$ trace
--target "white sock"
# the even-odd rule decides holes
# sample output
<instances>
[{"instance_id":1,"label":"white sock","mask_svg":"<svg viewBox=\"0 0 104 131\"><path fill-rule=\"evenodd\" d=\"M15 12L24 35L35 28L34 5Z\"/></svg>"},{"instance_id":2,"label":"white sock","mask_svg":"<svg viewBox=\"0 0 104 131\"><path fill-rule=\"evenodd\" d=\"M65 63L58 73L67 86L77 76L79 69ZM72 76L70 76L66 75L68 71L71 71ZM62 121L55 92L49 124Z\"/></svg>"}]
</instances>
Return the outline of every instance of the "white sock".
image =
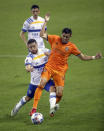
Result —
<instances>
[{"instance_id":1,"label":"white sock","mask_svg":"<svg viewBox=\"0 0 104 131\"><path fill-rule=\"evenodd\" d=\"M50 95L50 100L49 98L50 105L50 109L55 107L56 101L56 93L55 92L51 92Z\"/></svg>"},{"instance_id":2,"label":"white sock","mask_svg":"<svg viewBox=\"0 0 104 131\"><path fill-rule=\"evenodd\" d=\"M26 96L23 96L19 102L17 103L16 108L18 109L22 107L23 105L27 103L27 101L25 99Z\"/></svg>"}]
</instances>

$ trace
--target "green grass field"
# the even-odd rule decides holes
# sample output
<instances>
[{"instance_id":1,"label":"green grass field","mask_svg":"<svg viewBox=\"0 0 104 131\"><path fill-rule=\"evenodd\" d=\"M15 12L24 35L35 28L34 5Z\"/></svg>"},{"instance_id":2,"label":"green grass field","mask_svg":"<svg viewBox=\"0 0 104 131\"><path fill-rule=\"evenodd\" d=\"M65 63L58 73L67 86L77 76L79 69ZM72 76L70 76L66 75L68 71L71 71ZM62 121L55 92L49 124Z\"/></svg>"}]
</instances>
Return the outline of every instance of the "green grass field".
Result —
<instances>
[{"instance_id":1,"label":"green grass field","mask_svg":"<svg viewBox=\"0 0 104 131\"><path fill-rule=\"evenodd\" d=\"M60 104L60 110L56 114L54 118L49 118L49 94L44 91L38 106L39 107L38 111L44 115L44 122L40 125L32 125L29 115L29 111L31 110L33 101L30 102L22 108L16 117L12 118L11 119L10 114L11 110L23 95L25 95L28 87L30 76L25 70L24 63L24 59L28 52L22 40L20 39L19 34L21 30L23 22L31 15L30 8L32 4L38 4L40 7L40 16L44 17L45 13L50 12L51 16L50 22L48 24L48 32L51 34L56 34L61 35L61 30L65 27L71 27L73 32L73 36L71 39L72 42L76 44L81 51L85 54L90 55L94 55L98 52L102 52L104 56L104 32L103 28L104 22L104 0L63 0L65 1L57 0L4 0L6 1L0 0L0 63L0 131L58 131L56 130L65 131L104 131L104 68L104 59L84 62L73 56L69 58L69 69L66 74L65 86L63 98ZM47 44L46 46L50 48Z\"/></svg>"}]
</instances>

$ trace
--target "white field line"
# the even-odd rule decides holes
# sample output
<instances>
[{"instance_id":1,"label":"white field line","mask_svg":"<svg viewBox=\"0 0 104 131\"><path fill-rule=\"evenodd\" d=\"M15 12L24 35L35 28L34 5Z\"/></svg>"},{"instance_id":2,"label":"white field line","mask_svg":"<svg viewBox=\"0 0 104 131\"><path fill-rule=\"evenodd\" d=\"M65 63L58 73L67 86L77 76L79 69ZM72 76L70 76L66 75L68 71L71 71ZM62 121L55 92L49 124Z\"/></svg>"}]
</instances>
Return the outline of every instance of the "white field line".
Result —
<instances>
[{"instance_id":1,"label":"white field line","mask_svg":"<svg viewBox=\"0 0 104 131\"><path fill-rule=\"evenodd\" d=\"M14 55L6 54L4 55L0 55L0 58L23 58L27 56L28 55ZM77 58L75 56L71 56L71 58ZM104 57L102 57L103 58L104 60Z\"/></svg>"}]
</instances>

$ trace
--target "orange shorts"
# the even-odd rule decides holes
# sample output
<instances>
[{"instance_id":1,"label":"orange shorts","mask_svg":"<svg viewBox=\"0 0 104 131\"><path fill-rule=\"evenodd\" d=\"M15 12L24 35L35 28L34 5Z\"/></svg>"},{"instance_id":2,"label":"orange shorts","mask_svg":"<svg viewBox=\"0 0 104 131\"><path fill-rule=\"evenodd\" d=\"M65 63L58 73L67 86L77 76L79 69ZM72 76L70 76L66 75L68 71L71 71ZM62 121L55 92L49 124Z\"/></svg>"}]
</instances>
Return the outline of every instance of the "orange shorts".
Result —
<instances>
[{"instance_id":1,"label":"orange shorts","mask_svg":"<svg viewBox=\"0 0 104 131\"><path fill-rule=\"evenodd\" d=\"M60 86L64 87L64 85L65 75L56 71L51 69L47 67L45 67L42 73L41 78L44 78L48 81L47 82L51 79L49 78L53 78L53 80L55 84L55 86Z\"/></svg>"}]
</instances>

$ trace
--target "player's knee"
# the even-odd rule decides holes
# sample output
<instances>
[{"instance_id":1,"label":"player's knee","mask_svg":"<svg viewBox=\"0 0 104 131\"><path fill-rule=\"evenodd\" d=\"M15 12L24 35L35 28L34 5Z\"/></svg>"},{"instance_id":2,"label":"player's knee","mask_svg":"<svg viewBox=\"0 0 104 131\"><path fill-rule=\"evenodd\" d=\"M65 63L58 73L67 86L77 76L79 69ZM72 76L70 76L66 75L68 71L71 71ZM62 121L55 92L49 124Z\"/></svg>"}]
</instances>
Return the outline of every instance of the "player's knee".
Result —
<instances>
[{"instance_id":1,"label":"player's knee","mask_svg":"<svg viewBox=\"0 0 104 131\"><path fill-rule=\"evenodd\" d=\"M44 78L42 78L40 82L40 85L38 85L42 88L44 88L45 84L46 86L47 80Z\"/></svg>"},{"instance_id":2,"label":"player's knee","mask_svg":"<svg viewBox=\"0 0 104 131\"><path fill-rule=\"evenodd\" d=\"M32 99L28 96L26 96L25 99L27 102L31 100Z\"/></svg>"},{"instance_id":3,"label":"player's knee","mask_svg":"<svg viewBox=\"0 0 104 131\"><path fill-rule=\"evenodd\" d=\"M63 87L57 87L56 90L57 88L56 93L57 98L58 97L62 97L63 95Z\"/></svg>"},{"instance_id":4,"label":"player's knee","mask_svg":"<svg viewBox=\"0 0 104 131\"><path fill-rule=\"evenodd\" d=\"M56 90L54 86L51 86L49 90L51 92L56 92Z\"/></svg>"},{"instance_id":5,"label":"player's knee","mask_svg":"<svg viewBox=\"0 0 104 131\"><path fill-rule=\"evenodd\" d=\"M56 95L56 96L61 98L63 95L63 93L62 92L58 92Z\"/></svg>"},{"instance_id":6,"label":"player's knee","mask_svg":"<svg viewBox=\"0 0 104 131\"><path fill-rule=\"evenodd\" d=\"M62 97L63 96L63 92L61 91L57 91L56 94L57 97Z\"/></svg>"},{"instance_id":7,"label":"player's knee","mask_svg":"<svg viewBox=\"0 0 104 131\"><path fill-rule=\"evenodd\" d=\"M63 95L63 94L58 96L56 95L57 98L61 99Z\"/></svg>"}]
</instances>

